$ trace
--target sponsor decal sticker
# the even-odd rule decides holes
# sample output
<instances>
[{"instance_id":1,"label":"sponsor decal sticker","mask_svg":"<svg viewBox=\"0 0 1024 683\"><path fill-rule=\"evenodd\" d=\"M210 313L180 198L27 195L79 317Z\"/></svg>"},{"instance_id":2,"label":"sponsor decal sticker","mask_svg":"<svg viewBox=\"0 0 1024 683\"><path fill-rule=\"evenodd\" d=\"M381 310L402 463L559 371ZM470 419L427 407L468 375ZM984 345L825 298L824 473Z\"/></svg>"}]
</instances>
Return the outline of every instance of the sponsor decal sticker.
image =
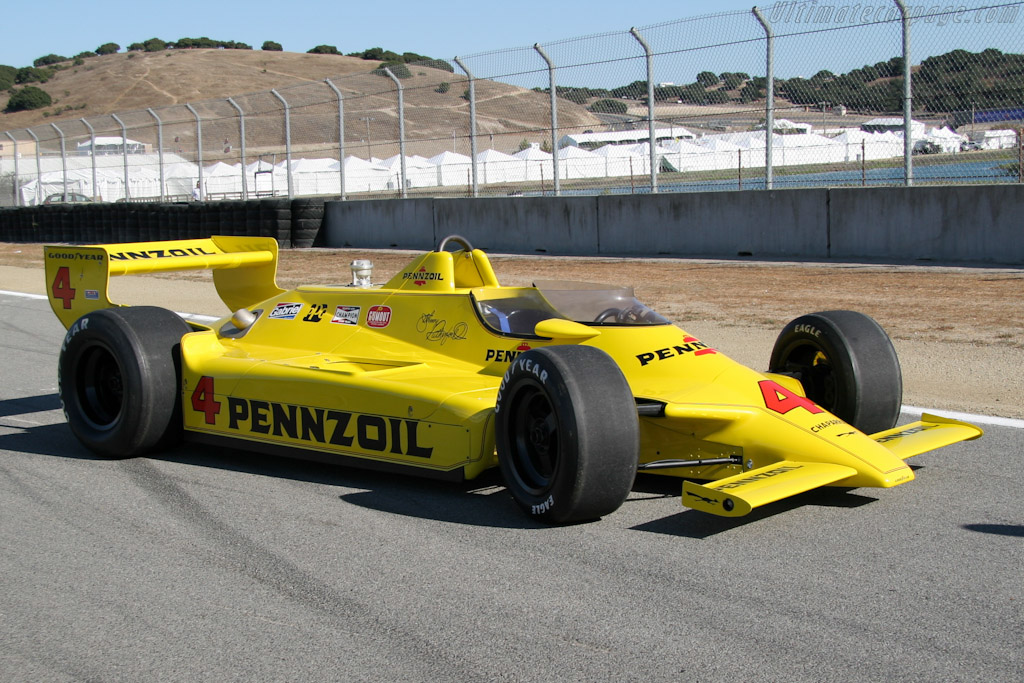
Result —
<instances>
[{"instance_id":1,"label":"sponsor decal sticker","mask_svg":"<svg viewBox=\"0 0 1024 683\"><path fill-rule=\"evenodd\" d=\"M524 342L518 346L513 350L497 349L486 349L485 362L511 362L520 354L531 349L530 345Z\"/></svg>"},{"instance_id":2,"label":"sponsor decal sticker","mask_svg":"<svg viewBox=\"0 0 1024 683\"><path fill-rule=\"evenodd\" d=\"M389 306L381 305L374 305L369 308L366 317L366 322L367 326L375 328L387 328L391 322L392 310Z\"/></svg>"},{"instance_id":3,"label":"sponsor decal sticker","mask_svg":"<svg viewBox=\"0 0 1024 683\"><path fill-rule=\"evenodd\" d=\"M356 326L358 322L361 307L357 306L350 306L338 305L330 323Z\"/></svg>"},{"instance_id":4,"label":"sponsor decal sticker","mask_svg":"<svg viewBox=\"0 0 1024 683\"><path fill-rule=\"evenodd\" d=\"M99 292L96 290L90 290L86 289L85 292L85 299L90 300L99 300Z\"/></svg>"},{"instance_id":5,"label":"sponsor decal sticker","mask_svg":"<svg viewBox=\"0 0 1024 683\"><path fill-rule=\"evenodd\" d=\"M191 256L198 255L214 255L215 252L207 251L205 248L199 247L193 248L185 248L161 249L141 251L127 251L110 254L111 260L132 260L162 258L170 258Z\"/></svg>"},{"instance_id":6,"label":"sponsor decal sticker","mask_svg":"<svg viewBox=\"0 0 1024 683\"><path fill-rule=\"evenodd\" d=\"M660 349L650 352L642 353L636 356L641 366L645 366L655 360L660 361L675 357L687 355L691 353L696 356L716 354L717 350L709 347L705 344L694 337L689 336L684 338L684 344Z\"/></svg>"},{"instance_id":7,"label":"sponsor decal sticker","mask_svg":"<svg viewBox=\"0 0 1024 683\"><path fill-rule=\"evenodd\" d=\"M440 272L430 272L426 271L425 267L421 267L417 272L407 272L403 274L403 279L406 280L413 279L415 286L423 286L428 281L443 281L444 279Z\"/></svg>"},{"instance_id":8,"label":"sponsor decal sticker","mask_svg":"<svg viewBox=\"0 0 1024 683\"><path fill-rule=\"evenodd\" d=\"M273 310L269 313L268 317L272 319L276 319L293 320L301 311L303 307L303 303L286 302L282 302L277 304Z\"/></svg>"},{"instance_id":9,"label":"sponsor decal sticker","mask_svg":"<svg viewBox=\"0 0 1024 683\"><path fill-rule=\"evenodd\" d=\"M325 304L311 304L310 311L301 319L306 322L320 322L327 313L329 307Z\"/></svg>"}]
</instances>

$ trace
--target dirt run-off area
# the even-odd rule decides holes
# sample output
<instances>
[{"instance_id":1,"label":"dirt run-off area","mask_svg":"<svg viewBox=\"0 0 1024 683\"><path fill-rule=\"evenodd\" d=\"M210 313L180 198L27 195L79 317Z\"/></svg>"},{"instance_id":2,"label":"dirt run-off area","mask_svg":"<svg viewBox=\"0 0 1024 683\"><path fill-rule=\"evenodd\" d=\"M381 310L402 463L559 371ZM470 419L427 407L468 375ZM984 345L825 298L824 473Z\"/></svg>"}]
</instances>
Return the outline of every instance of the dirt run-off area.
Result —
<instances>
[{"instance_id":1,"label":"dirt run-off area","mask_svg":"<svg viewBox=\"0 0 1024 683\"><path fill-rule=\"evenodd\" d=\"M508 285L528 285L534 280L575 280L634 286L638 298L711 346L756 369L766 369L774 338L786 322L804 313L837 309L859 310L875 318L892 337L903 367L905 405L1024 419L1024 267L992 267L794 262L657 258L594 258L490 254L498 281ZM347 249L298 249L281 251L277 280L283 289L303 284L343 284L350 281L350 261L367 257L375 263L374 282L385 282L418 252ZM216 296L210 274L206 271L113 279L110 296L119 303L164 305L178 311L218 315L228 312ZM0 290L45 294L42 248L35 244L0 244Z\"/></svg>"}]
</instances>

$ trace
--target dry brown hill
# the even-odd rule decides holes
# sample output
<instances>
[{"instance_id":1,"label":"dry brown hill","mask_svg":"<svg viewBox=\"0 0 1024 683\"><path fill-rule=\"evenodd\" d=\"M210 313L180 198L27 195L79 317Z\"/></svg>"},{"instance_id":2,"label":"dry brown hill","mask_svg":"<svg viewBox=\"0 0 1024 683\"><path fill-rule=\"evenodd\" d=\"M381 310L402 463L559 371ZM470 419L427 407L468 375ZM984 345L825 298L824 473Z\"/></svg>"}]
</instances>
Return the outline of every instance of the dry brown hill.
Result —
<instances>
[{"instance_id":1,"label":"dry brown hill","mask_svg":"<svg viewBox=\"0 0 1024 683\"><path fill-rule=\"evenodd\" d=\"M388 78L372 73L381 62L334 55L215 49L123 53L89 58L76 67L70 62L46 83L36 85L49 93L54 103L45 109L0 115L0 132L85 117L96 127L114 125L105 114L118 113L130 128L130 137L154 144L156 131L145 108L153 107L164 122L182 122L172 135L183 150L194 144L186 102L194 105L204 120L204 158L214 159L217 155L205 152L207 141L237 138L237 118L225 98L232 97L246 113L247 141L254 154L283 142L280 114L265 115L281 106L268 90L275 88L292 104L292 142L298 152L338 141L335 97L322 80L329 77L345 96L346 145L364 157L368 123L373 156L384 157L397 152L398 110L394 85ZM452 147L455 132L458 152L468 153L469 103L464 97L466 77L440 69L409 65L411 76L402 80L406 112L407 153L428 156ZM540 142L550 121L546 94L491 81L477 81L478 132L489 138L481 145L509 152L524 138ZM600 124L597 118L577 104L559 100L559 128L589 128ZM0 109L6 104L7 93L0 94Z\"/></svg>"}]
</instances>

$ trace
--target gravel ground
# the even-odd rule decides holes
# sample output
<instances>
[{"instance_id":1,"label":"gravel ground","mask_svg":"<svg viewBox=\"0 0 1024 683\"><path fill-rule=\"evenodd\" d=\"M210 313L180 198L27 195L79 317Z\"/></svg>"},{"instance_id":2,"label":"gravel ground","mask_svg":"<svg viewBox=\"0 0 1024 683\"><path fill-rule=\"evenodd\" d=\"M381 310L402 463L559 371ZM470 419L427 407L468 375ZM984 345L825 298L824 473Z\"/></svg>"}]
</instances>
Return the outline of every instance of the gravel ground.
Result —
<instances>
[{"instance_id":1,"label":"gravel ground","mask_svg":"<svg viewBox=\"0 0 1024 683\"><path fill-rule=\"evenodd\" d=\"M892 335L904 372L904 404L927 408L973 412L1024 419L1024 295L1024 269L910 264L777 262L692 259L594 258L490 255L496 273L502 284L525 285L536 279L566 279L634 285L637 297L693 334L753 368L765 368L777 332L788 321L806 312L834 309L857 309L874 317ZM415 252L344 249L283 250L278 271L278 284L286 289L301 284L345 283L350 279L348 265L353 258L369 258L375 262L374 282L383 282L406 263ZM112 279L111 298L122 303L164 305L179 311L217 315L228 313L214 292L208 271ZM0 289L45 294L41 246L32 244L0 244Z\"/></svg>"}]
</instances>

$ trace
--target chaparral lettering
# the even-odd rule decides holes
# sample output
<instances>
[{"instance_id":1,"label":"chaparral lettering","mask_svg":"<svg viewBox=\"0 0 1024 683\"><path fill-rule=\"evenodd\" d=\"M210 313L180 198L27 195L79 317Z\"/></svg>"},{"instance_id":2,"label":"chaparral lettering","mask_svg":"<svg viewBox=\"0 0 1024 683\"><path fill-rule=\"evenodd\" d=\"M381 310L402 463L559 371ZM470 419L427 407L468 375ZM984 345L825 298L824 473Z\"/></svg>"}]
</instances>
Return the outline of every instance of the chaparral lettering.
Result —
<instances>
[{"instance_id":1,"label":"chaparral lettering","mask_svg":"<svg viewBox=\"0 0 1024 683\"><path fill-rule=\"evenodd\" d=\"M328 444L368 453L387 453L424 458L432 457L433 447L420 444L420 422L416 420L355 413L228 396L228 429L245 433L264 435L311 443Z\"/></svg>"}]
</instances>

